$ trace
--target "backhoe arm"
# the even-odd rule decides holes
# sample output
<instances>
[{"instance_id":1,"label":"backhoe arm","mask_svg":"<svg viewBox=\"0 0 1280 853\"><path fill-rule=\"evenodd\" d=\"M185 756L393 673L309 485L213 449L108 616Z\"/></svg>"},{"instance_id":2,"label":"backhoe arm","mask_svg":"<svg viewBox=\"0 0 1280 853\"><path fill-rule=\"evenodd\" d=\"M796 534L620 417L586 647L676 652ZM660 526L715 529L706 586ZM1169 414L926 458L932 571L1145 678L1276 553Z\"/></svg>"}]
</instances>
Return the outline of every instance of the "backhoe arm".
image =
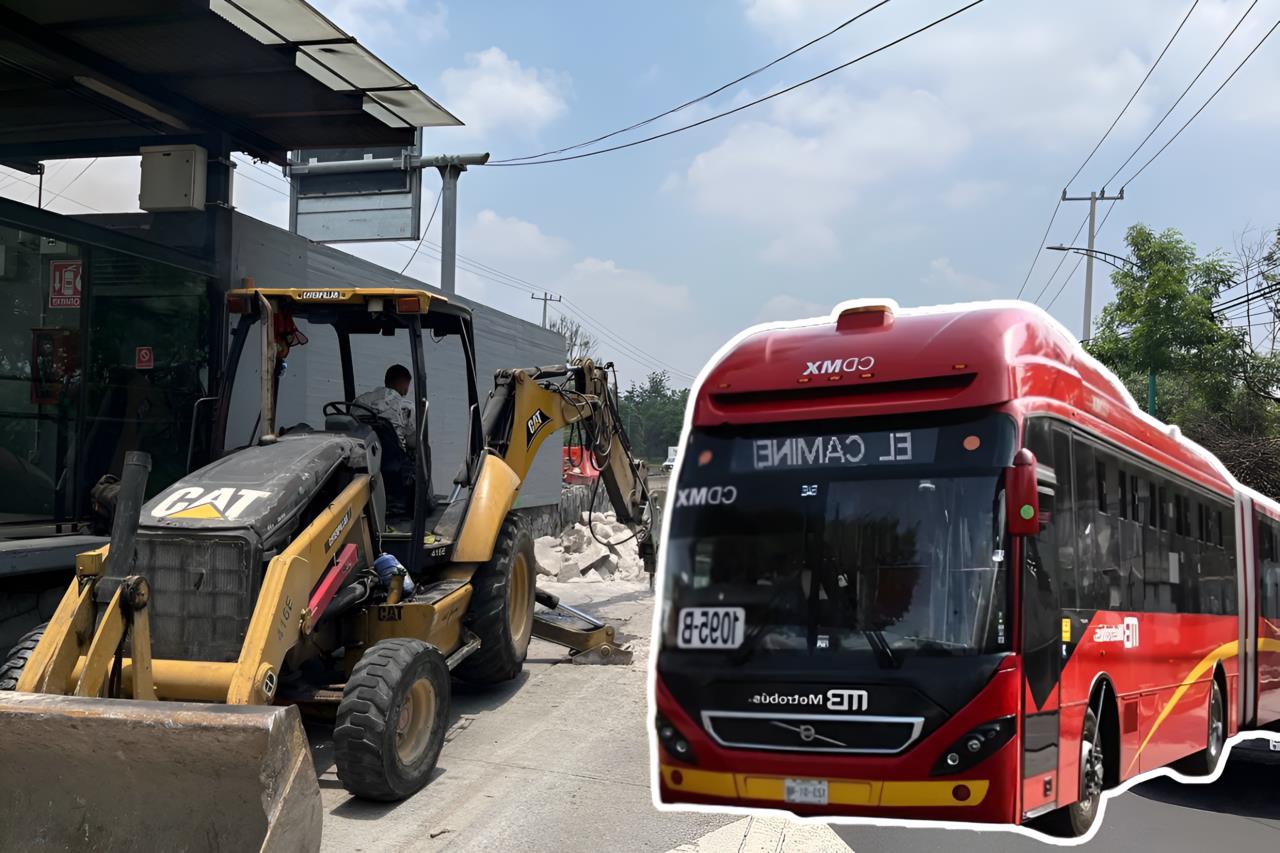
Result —
<instances>
[{"instance_id":1,"label":"backhoe arm","mask_svg":"<svg viewBox=\"0 0 1280 853\"><path fill-rule=\"evenodd\" d=\"M609 382L609 365L599 365L588 359L577 359L572 363L535 368L499 370L482 419L486 448L500 457L523 482L544 439L559 430L574 427L581 431L585 451L591 453L618 520L634 530L641 559L651 577L656 565L656 509L649 494L646 464L633 455L619 414L616 391Z\"/></svg>"}]
</instances>

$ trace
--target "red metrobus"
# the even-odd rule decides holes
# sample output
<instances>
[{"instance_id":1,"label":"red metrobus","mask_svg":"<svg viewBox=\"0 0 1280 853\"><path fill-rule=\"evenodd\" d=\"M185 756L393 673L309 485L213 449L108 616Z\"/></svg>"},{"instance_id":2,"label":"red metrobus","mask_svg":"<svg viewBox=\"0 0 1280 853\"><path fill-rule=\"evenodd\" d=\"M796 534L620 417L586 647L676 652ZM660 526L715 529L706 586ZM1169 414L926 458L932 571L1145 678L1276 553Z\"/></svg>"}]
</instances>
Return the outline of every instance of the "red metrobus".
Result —
<instances>
[{"instance_id":1,"label":"red metrobus","mask_svg":"<svg viewBox=\"0 0 1280 853\"><path fill-rule=\"evenodd\" d=\"M1230 735L1280 721L1280 506L1243 488L1206 452L1140 413L1125 389L1046 314L1022 302L901 311L892 304L848 303L829 319L756 332L739 339L705 375L696 392L676 484L669 492L653 702L660 802L778 808L796 813L1036 825L1061 834L1084 834L1094 822L1102 791L1145 771L1173 764L1192 774L1212 772Z\"/></svg>"}]
</instances>

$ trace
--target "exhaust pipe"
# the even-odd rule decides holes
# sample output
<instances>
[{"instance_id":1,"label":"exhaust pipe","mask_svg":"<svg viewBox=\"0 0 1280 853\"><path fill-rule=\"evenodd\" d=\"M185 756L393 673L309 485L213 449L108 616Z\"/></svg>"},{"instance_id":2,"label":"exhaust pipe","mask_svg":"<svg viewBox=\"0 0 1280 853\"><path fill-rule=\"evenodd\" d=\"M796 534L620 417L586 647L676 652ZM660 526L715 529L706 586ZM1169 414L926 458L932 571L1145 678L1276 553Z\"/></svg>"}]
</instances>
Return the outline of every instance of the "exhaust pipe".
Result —
<instances>
[{"instance_id":1,"label":"exhaust pipe","mask_svg":"<svg viewBox=\"0 0 1280 853\"><path fill-rule=\"evenodd\" d=\"M151 466L151 457L147 452L131 451L126 453L117 495L111 535L111 544L104 566L104 576L112 578L124 578L132 572L136 551L136 541L142 505L145 501L145 492Z\"/></svg>"}]
</instances>

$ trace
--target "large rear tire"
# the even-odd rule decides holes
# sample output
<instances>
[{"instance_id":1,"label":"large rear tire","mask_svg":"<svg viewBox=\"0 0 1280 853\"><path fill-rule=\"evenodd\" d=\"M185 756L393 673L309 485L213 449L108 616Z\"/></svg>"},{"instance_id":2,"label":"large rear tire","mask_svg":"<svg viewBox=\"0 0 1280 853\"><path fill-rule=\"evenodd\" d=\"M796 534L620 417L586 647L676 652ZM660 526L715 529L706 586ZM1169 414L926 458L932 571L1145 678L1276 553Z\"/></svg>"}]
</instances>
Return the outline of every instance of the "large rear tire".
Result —
<instances>
[{"instance_id":1,"label":"large rear tire","mask_svg":"<svg viewBox=\"0 0 1280 853\"><path fill-rule=\"evenodd\" d=\"M1211 682L1211 687L1208 705L1207 736L1207 745L1205 749L1186 758L1176 768L1189 775L1204 776L1212 775L1216 770L1223 754L1226 737L1226 720L1224 699L1216 677Z\"/></svg>"},{"instance_id":2,"label":"large rear tire","mask_svg":"<svg viewBox=\"0 0 1280 853\"><path fill-rule=\"evenodd\" d=\"M423 787L434 770L442 747L447 725L451 692L450 675L444 656L434 647L418 639L398 638L379 642L368 649L360 659L346 685L337 712L334 731L335 760L338 776L347 790L357 797L380 801L400 801Z\"/></svg>"},{"instance_id":3,"label":"large rear tire","mask_svg":"<svg viewBox=\"0 0 1280 853\"><path fill-rule=\"evenodd\" d=\"M473 590L466 619L467 626L481 641L480 648L459 664L455 671L460 678L479 684L494 684L514 678L521 672L532 634L534 615L536 567L533 538L524 523L517 516L509 516L500 530L491 559L477 568L471 580Z\"/></svg>"},{"instance_id":4,"label":"large rear tire","mask_svg":"<svg viewBox=\"0 0 1280 853\"><path fill-rule=\"evenodd\" d=\"M16 689L17 682L36 647L42 638L48 623L41 624L20 638L0 665L0 690L11 691Z\"/></svg>"},{"instance_id":5,"label":"large rear tire","mask_svg":"<svg viewBox=\"0 0 1280 853\"><path fill-rule=\"evenodd\" d=\"M1044 817L1043 828L1055 836L1066 837L1079 837L1085 835L1092 827L1098 815L1105 778L1105 757L1102 751L1102 740L1097 718L1093 709L1089 708L1086 712L1081 735L1081 749L1078 799L1073 803L1058 809Z\"/></svg>"}]
</instances>

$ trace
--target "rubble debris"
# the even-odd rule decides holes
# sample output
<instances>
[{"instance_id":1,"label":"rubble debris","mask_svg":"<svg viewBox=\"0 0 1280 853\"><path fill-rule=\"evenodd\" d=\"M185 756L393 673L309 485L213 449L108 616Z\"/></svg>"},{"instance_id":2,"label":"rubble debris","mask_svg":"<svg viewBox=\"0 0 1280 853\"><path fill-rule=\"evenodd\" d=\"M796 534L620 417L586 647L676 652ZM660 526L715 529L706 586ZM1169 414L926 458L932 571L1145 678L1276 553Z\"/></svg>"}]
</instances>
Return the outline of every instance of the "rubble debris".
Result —
<instances>
[{"instance_id":1,"label":"rubble debris","mask_svg":"<svg viewBox=\"0 0 1280 853\"><path fill-rule=\"evenodd\" d=\"M538 575L559 582L587 581L596 582L617 580L634 581L645 577L643 563L639 557L636 542L630 528L617 521L613 513L584 513L582 521L565 530L559 537L547 536L535 539L535 555Z\"/></svg>"}]
</instances>

